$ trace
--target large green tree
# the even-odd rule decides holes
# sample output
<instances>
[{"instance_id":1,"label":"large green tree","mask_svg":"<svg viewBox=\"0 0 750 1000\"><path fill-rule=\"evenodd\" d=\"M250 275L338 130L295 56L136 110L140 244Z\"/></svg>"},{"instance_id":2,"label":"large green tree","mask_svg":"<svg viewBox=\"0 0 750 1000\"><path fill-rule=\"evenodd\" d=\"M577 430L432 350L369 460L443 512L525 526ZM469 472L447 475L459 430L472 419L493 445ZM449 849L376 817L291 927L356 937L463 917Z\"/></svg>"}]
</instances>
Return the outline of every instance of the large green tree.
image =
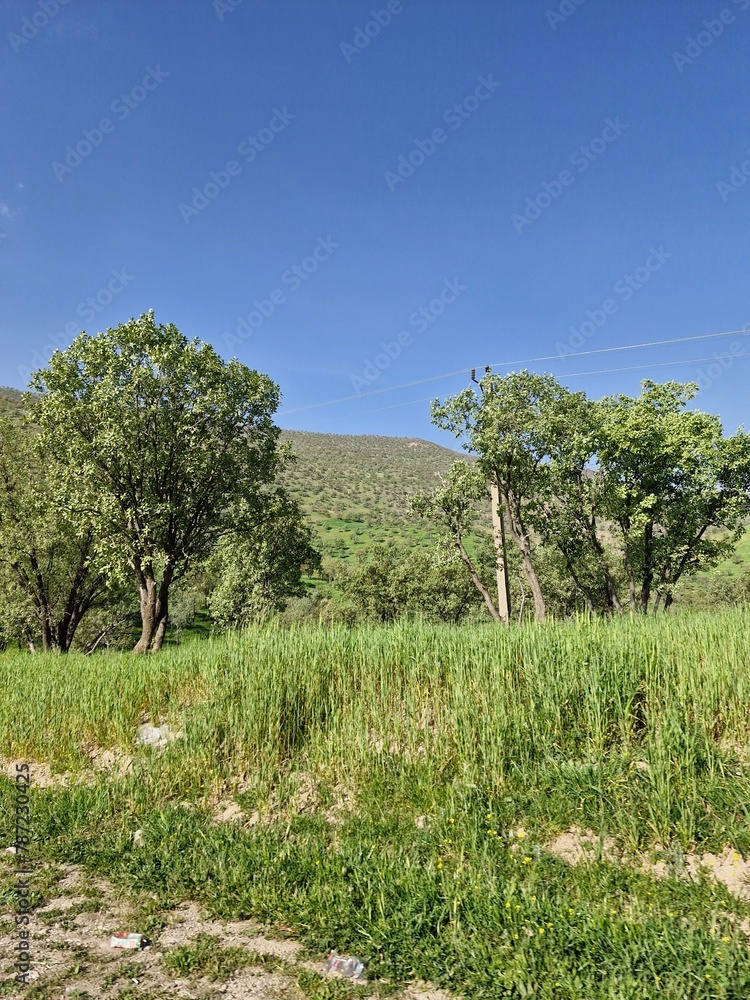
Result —
<instances>
[{"instance_id":1,"label":"large green tree","mask_svg":"<svg viewBox=\"0 0 750 1000\"><path fill-rule=\"evenodd\" d=\"M617 533L623 554L631 609L646 612L655 593L656 604L671 605L675 585L685 575L710 566L731 552L750 514L750 437L743 430L726 439L719 417L686 408L697 392L695 383L656 383L645 379L639 397L619 395L606 398L599 403L600 429L596 460L606 483L606 514Z\"/></svg>"},{"instance_id":2,"label":"large green tree","mask_svg":"<svg viewBox=\"0 0 750 1000\"><path fill-rule=\"evenodd\" d=\"M541 375L524 370L499 377L487 372L479 384L479 392L469 388L442 403L436 400L432 405L432 422L464 439L464 448L477 455L477 464L487 482L496 484L504 518L511 538L520 553L522 571L531 590L537 620L545 620L546 604L536 569L534 556L535 540L533 525L552 489L549 461L557 452L566 438L571 411L581 397L564 388L550 375ZM498 563L504 560L498 552Z\"/></svg>"},{"instance_id":3,"label":"large green tree","mask_svg":"<svg viewBox=\"0 0 750 1000\"><path fill-rule=\"evenodd\" d=\"M555 435L545 467L546 489L537 495L535 503L530 511L530 523L540 539L549 548L554 549L569 578L583 599L589 613L621 611L622 606L618 591L618 573L614 563L615 554L606 542L606 520L607 482L603 472L597 465L597 455L601 434L598 405L580 393L565 395L558 415L562 432Z\"/></svg>"},{"instance_id":4,"label":"large green tree","mask_svg":"<svg viewBox=\"0 0 750 1000\"><path fill-rule=\"evenodd\" d=\"M750 437L743 431L725 438L719 418L687 407L698 389L693 384L643 382L640 396L617 395L595 402L564 388L551 376L523 371L500 377L487 372L476 391L469 389L432 407L433 422L464 439L464 447L478 455L476 467L487 482L497 484L504 518L521 560L521 570L532 592L537 620L543 620L548 608L538 569L542 553L553 549L590 612L618 612L626 605L643 612L672 603L675 586L683 576L712 565L731 551L750 517ZM460 508L454 504L442 512L446 525ZM624 580L629 596L624 600L618 590ZM440 511L433 499L432 512Z\"/></svg>"},{"instance_id":5,"label":"large green tree","mask_svg":"<svg viewBox=\"0 0 750 1000\"><path fill-rule=\"evenodd\" d=\"M209 553L219 537L232 527L232 513L237 499L272 481L281 459L277 445L279 432L271 419L279 403L279 388L267 377L233 360L225 362L208 343L188 339L173 325L158 325L150 312L98 335L81 334L68 349L54 353L47 367L33 375L31 385L39 395L35 416L43 441L68 469L61 486L61 501L75 507L79 488L93 505L93 514L103 527L102 536L112 539L111 563L124 556L137 583L142 628L135 652L160 649L167 623L170 586Z\"/></svg>"}]
</instances>

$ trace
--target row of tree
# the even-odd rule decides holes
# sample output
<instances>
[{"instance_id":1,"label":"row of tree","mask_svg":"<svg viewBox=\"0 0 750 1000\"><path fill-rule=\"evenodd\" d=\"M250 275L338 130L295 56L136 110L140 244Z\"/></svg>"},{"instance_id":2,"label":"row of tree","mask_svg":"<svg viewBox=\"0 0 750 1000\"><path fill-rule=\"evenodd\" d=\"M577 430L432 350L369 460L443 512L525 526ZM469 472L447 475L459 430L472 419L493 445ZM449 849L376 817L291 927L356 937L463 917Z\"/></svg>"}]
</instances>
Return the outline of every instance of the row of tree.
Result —
<instances>
[{"instance_id":1,"label":"row of tree","mask_svg":"<svg viewBox=\"0 0 750 1000\"><path fill-rule=\"evenodd\" d=\"M462 439L465 448L476 456L474 463L457 462L434 493L413 498L413 511L440 524L452 541L493 619L507 620L511 612L507 567L516 558L532 599L537 620L545 620L549 602L540 580L539 566L554 557L588 612L614 613L626 608L644 613L670 608L677 583L685 576L716 564L732 551L750 516L750 436L742 430L726 438L719 418L687 407L697 392L696 384L643 382L640 396L617 395L595 401L565 388L551 376L522 371L499 377L488 371L477 385L432 406L433 423ZM476 501L489 492L493 499L497 599L466 549L465 539L475 520Z\"/></svg>"},{"instance_id":2,"label":"row of tree","mask_svg":"<svg viewBox=\"0 0 750 1000\"><path fill-rule=\"evenodd\" d=\"M269 378L233 360L224 362L206 342L188 340L173 326L158 326L151 313L95 336L83 334L33 376L25 418L0 422L0 637L47 650L91 649L132 634L134 616L139 622L136 652L160 650L170 617L180 619L191 588L221 627L240 626L281 610L290 596L303 594L302 574L321 566L299 506L277 482L292 458L273 422L280 390ZM389 621L408 613L453 622L480 613L503 622L532 611L538 620L583 609L591 613L669 609L679 580L729 555L750 516L750 436L743 431L726 438L718 418L687 407L697 391L693 384L644 382L639 397L613 396L595 402L562 386L553 377L523 371L500 377L488 371L479 383L431 407L433 423L459 437L474 459L456 462L433 493L413 496L410 511L441 526L445 542L431 551L378 550L364 565L335 573L339 618ZM489 498L494 528L491 538L476 530L478 510Z\"/></svg>"},{"instance_id":3,"label":"row of tree","mask_svg":"<svg viewBox=\"0 0 750 1000\"><path fill-rule=\"evenodd\" d=\"M233 360L225 363L207 343L187 340L174 325L158 326L151 313L95 336L81 334L67 350L55 352L46 368L32 376L28 412L22 424L6 421L0 428L0 580L4 612L2 626L5 639L23 637L31 648L68 651L84 619L99 622L84 644L92 649L129 616L134 589L141 621L135 652L161 649L168 621L170 594L194 570L211 560L219 584L212 595L217 619L231 625L251 613L266 614L300 589L302 568L319 560L296 504L275 481L279 472L290 459L272 419L279 402L279 389L269 378Z\"/></svg>"}]
</instances>

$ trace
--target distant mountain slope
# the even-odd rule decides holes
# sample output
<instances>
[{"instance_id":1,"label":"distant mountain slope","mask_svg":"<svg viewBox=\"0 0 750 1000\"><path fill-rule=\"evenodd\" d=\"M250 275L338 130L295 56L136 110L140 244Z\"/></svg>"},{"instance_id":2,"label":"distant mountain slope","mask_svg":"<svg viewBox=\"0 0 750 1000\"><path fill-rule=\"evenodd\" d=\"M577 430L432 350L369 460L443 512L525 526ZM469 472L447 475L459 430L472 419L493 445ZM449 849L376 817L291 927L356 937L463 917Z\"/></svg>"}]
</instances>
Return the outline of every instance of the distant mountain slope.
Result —
<instances>
[{"instance_id":1,"label":"distant mountain slope","mask_svg":"<svg viewBox=\"0 0 750 1000\"><path fill-rule=\"evenodd\" d=\"M22 415L23 409L23 392L14 388L8 387L0 387L0 416L16 419Z\"/></svg>"},{"instance_id":2,"label":"distant mountain slope","mask_svg":"<svg viewBox=\"0 0 750 1000\"><path fill-rule=\"evenodd\" d=\"M438 483L437 473L445 473L459 454L436 444L418 439L363 435L344 435L284 430L282 438L291 443L298 460L285 478L285 483L309 512L342 518L354 518L365 516L372 522L385 521L404 516L408 497L419 490L433 490Z\"/></svg>"},{"instance_id":3,"label":"distant mountain slope","mask_svg":"<svg viewBox=\"0 0 750 1000\"><path fill-rule=\"evenodd\" d=\"M407 516L407 498L419 491L432 491L438 484L438 473L445 473L461 453L421 439L362 435L346 435L284 430L282 439L291 443L298 460L284 475L283 482L298 501L315 528L321 552L332 557L350 558L376 544L394 542L427 544L436 534L424 524Z\"/></svg>"}]
</instances>

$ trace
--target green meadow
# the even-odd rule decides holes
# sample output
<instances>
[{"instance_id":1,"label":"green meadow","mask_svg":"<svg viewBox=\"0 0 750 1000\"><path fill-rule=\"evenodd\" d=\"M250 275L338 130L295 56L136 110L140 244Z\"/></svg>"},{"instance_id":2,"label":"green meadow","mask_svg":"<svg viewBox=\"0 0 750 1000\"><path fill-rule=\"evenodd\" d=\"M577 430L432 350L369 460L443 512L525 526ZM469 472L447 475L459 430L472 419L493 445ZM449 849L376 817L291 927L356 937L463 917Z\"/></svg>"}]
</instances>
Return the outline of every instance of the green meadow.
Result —
<instances>
[{"instance_id":1,"label":"green meadow","mask_svg":"<svg viewBox=\"0 0 750 1000\"><path fill-rule=\"evenodd\" d=\"M32 788L36 906L55 891L42 874L47 864L76 865L107 878L144 905L142 921L157 941L166 913L188 899L221 919L252 919L267 927L290 927L312 957L334 949L363 959L369 986L330 983L310 996L387 995L416 979L468 998L728 998L745 1000L750 993L750 901L690 861L730 849L741 865L750 848L750 612L731 610L719 613L576 621L506 629L488 626L268 627L165 649L160 655L135 658L128 654L0 657L0 751L6 760L26 760L48 779ZM146 721L168 724L174 737L165 747L135 746L137 727ZM553 847L569 829L589 832L590 848L576 864ZM12 843L12 783L2 781L2 844ZM12 881L5 873L1 908L12 909ZM171 957L173 966L190 965L192 952ZM109 750L109 769L91 766ZM229 805L235 822L221 821Z\"/></svg>"}]
</instances>

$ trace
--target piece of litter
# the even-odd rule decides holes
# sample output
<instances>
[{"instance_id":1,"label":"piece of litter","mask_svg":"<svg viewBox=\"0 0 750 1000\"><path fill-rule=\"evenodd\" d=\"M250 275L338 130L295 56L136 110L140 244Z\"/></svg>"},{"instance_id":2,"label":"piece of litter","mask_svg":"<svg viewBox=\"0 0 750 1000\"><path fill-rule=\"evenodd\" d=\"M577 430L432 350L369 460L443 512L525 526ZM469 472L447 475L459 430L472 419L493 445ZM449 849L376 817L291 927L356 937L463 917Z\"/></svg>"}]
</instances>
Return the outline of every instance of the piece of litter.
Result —
<instances>
[{"instance_id":1,"label":"piece of litter","mask_svg":"<svg viewBox=\"0 0 750 1000\"><path fill-rule=\"evenodd\" d=\"M120 932L112 935L110 941L110 947L118 949L135 950L139 949L143 946L145 939L143 935L138 933L130 933Z\"/></svg>"},{"instance_id":2,"label":"piece of litter","mask_svg":"<svg viewBox=\"0 0 750 1000\"><path fill-rule=\"evenodd\" d=\"M340 956L333 951L324 964L324 972L346 978L357 979L361 977L364 970L364 965L360 960L355 957Z\"/></svg>"},{"instance_id":3,"label":"piece of litter","mask_svg":"<svg viewBox=\"0 0 750 1000\"><path fill-rule=\"evenodd\" d=\"M132 843L134 847L138 847L143 846L145 840L144 831L141 829L137 829L132 835Z\"/></svg>"},{"instance_id":4,"label":"piece of litter","mask_svg":"<svg viewBox=\"0 0 750 1000\"><path fill-rule=\"evenodd\" d=\"M153 726L149 724L141 724L138 729L138 734L136 741L136 745L161 746L165 746L171 738L173 738L171 727L167 725L159 726Z\"/></svg>"}]
</instances>

